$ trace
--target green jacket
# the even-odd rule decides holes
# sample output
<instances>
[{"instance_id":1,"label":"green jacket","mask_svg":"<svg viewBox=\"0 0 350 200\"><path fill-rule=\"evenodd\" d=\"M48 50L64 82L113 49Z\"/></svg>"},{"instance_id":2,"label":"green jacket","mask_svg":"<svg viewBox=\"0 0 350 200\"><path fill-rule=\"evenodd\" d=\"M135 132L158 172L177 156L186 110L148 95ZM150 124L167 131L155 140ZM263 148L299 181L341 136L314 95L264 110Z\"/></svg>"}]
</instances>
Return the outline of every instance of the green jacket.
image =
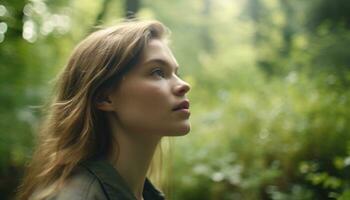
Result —
<instances>
[{"instance_id":1,"label":"green jacket","mask_svg":"<svg viewBox=\"0 0 350 200\"><path fill-rule=\"evenodd\" d=\"M67 184L50 200L136 200L136 198L128 187L126 183L114 168L113 166L106 161L101 160L97 161L91 161L82 163L80 166L67 182ZM144 185L143 196L145 200L165 200L164 195L157 190L151 183L147 178Z\"/></svg>"}]
</instances>

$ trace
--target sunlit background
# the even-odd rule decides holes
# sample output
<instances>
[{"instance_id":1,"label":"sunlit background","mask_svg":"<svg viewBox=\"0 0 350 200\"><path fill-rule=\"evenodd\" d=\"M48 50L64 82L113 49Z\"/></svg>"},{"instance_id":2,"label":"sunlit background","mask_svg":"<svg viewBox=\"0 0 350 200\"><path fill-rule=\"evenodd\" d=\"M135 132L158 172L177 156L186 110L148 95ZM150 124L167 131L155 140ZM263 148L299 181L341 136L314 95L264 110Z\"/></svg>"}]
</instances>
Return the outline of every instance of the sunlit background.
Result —
<instances>
[{"instance_id":1,"label":"sunlit background","mask_svg":"<svg viewBox=\"0 0 350 200\"><path fill-rule=\"evenodd\" d=\"M318 200L329 199L350 200L350 12L350 2L346 0L127 0L120 1L116 0L0 0L0 199L11 199L23 172L23 165L30 157L41 112L39 107L49 99L54 77L66 62L70 53L76 44L97 26L117 23L131 11L141 18L160 20L171 29L171 47L181 66L180 75L193 86L190 94L192 115L192 132L187 136L174 139L169 200Z\"/></svg>"}]
</instances>

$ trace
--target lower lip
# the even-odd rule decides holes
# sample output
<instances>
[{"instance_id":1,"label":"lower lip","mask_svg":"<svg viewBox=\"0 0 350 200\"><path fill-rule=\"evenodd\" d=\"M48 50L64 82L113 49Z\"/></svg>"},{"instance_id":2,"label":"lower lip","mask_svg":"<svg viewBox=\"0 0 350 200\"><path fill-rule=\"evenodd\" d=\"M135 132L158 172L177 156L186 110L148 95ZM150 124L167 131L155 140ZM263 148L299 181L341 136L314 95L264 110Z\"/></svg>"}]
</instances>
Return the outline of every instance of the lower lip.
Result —
<instances>
[{"instance_id":1,"label":"lower lip","mask_svg":"<svg viewBox=\"0 0 350 200\"><path fill-rule=\"evenodd\" d=\"M190 110L188 109L179 109L177 110L174 111L176 112L184 113L190 115Z\"/></svg>"}]
</instances>

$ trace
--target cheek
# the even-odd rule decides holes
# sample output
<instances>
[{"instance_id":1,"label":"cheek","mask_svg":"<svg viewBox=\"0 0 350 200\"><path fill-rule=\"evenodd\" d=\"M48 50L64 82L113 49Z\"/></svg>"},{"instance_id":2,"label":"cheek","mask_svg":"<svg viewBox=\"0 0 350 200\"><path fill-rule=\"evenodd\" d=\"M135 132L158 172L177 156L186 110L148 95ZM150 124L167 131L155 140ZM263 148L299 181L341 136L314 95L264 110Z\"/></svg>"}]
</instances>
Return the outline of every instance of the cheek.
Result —
<instances>
[{"instance_id":1,"label":"cheek","mask_svg":"<svg viewBox=\"0 0 350 200\"><path fill-rule=\"evenodd\" d=\"M125 97L127 97L127 102L124 103L129 104L130 104L141 112L142 111L151 111L155 112L159 111L163 111L168 108L165 107L171 106L170 105L169 99L170 97L167 89L165 86L152 84L140 84L136 87L133 87L125 91Z\"/></svg>"},{"instance_id":2,"label":"cheek","mask_svg":"<svg viewBox=\"0 0 350 200\"><path fill-rule=\"evenodd\" d=\"M155 128L159 128L159 125L171 115L171 110L172 106L170 102L171 95L166 85L156 84L142 83L144 84L135 84L128 87L123 88L120 92L118 96L118 104L116 109L120 122L124 127L141 129L140 131L146 131L146 129L150 131Z\"/></svg>"}]
</instances>

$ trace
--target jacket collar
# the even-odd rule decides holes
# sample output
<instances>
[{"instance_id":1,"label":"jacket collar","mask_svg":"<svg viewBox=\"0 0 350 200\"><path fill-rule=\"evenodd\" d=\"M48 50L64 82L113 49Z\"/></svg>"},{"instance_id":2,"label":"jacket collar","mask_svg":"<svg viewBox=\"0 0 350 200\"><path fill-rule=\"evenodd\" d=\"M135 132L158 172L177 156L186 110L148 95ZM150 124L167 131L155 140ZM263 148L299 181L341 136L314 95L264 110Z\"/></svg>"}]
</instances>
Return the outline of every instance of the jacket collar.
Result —
<instances>
[{"instance_id":1,"label":"jacket collar","mask_svg":"<svg viewBox=\"0 0 350 200\"><path fill-rule=\"evenodd\" d=\"M118 199L137 200L133 194L130 188L129 188L124 180L117 171L108 161L104 160L89 160L80 164L85 168L97 178L101 184L104 191L109 199ZM144 200L163 200L165 199L163 194L153 186L151 182L146 178L144 186L143 194Z\"/></svg>"}]
</instances>

